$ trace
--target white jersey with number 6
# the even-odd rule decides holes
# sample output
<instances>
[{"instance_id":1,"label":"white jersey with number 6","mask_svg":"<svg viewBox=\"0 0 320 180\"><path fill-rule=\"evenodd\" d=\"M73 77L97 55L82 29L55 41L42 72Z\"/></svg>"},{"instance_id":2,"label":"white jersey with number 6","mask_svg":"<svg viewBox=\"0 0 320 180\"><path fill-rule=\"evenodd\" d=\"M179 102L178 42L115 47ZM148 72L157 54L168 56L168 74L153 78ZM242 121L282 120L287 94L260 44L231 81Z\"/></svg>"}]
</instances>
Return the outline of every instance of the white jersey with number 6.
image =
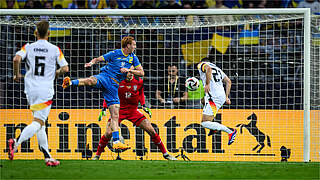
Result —
<instances>
[{"instance_id":1,"label":"white jersey with number 6","mask_svg":"<svg viewBox=\"0 0 320 180\"><path fill-rule=\"evenodd\" d=\"M56 64L59 64L60 67L68 65L61 50L56 46L50 43L46 40L39 40L30 44L29 43L23 46L20 51L17 52L16 55L21 55L22 59L26 58L26 72L24 80L25 80L25 94L34 96L34 95L50 97L52 98L54 94L53 82L55 78ZM36 103L42 103L40 102L33 102Z\"/></svg>"},{"instance_id":2,"label":"white jersey with number 6","mask_svg":"<svg viewBox=\"0 0 320 180\"><path fill-rule=\"evenodd\" d=\"M212 100L216 105L218 110L222 105L223 105L226 100L226 97L224 88L222 80L226 77L226 74L218 67L214 64L209 62L203 62L199 64L198 63L198 68L200 76L201 81L202 80L204 88L205 86L206 81L206 77L205 66L208 65L212 70L212 72L210 84L210 93L205 95L208 100Z\"/></svg>"}]
</instances>

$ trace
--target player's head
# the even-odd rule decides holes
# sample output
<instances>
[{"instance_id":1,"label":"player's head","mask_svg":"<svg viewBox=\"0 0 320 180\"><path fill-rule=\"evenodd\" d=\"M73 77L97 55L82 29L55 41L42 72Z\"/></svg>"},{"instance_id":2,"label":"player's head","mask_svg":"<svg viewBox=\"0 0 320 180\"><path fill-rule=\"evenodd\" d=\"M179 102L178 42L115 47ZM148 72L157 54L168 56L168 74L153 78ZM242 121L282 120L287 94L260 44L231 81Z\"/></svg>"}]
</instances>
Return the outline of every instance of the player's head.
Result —
<instances>
[{"instance_id":1,"label":"player's head","mask_svg":"<svg viewBox=\"0 0 320 180\"><path fill-rule=\"evenodd\" d=\"M36 35L39 40L39 38L42 39L47 38L49 35L50 34L49 29L49 25L48 21L44 20L40 21L40 22L36 24Z\"/></svg>"},{"instance_id":2,"label":"player's head","mask_svg":"<svg viewBox=\"0 0 320 180\"><path fill-rule=\"evenodd\" d=\"M128 53L132 53L136 48L136 43L133 37L129 36L124 37L121 41L121 46L122 48L127 50Z\"/></svg>"},{"instance_id":3,"label":"player's head","mask_svg":"<svg viewBox=\"0 0 320 180\"><path fill-rule=\"evenodd\" d=\"M210 59L206 57L204 58L202 58L200 62L200 63L203 62L210 62Z\"/></svg>"}]
</instances>

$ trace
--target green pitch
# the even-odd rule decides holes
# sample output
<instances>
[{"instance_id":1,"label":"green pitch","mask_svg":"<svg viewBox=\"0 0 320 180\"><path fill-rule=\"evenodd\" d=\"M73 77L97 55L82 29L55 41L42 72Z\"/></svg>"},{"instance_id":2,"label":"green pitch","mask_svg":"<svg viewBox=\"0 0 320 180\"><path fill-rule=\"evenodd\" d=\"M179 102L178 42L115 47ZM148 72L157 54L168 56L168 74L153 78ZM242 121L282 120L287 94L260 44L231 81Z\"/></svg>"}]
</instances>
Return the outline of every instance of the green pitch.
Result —
<instances>
[{"instance_id":1,"label":"green pitch","mask_svg":"<svg viewBox=\"0 0 320 180\"><path fill-rule=\"evenodd\" d=\"M123 161L110 161L70 160L61 160L61 165L57 167L46 167L43 160L16 160L12 161L6 160L0 160L0 179L320 179L319 173L320 163L308 163L278 162L197 162L193 161L189 162L179 161L175 162L171 161Z\"/></svg>"}]
</instances>

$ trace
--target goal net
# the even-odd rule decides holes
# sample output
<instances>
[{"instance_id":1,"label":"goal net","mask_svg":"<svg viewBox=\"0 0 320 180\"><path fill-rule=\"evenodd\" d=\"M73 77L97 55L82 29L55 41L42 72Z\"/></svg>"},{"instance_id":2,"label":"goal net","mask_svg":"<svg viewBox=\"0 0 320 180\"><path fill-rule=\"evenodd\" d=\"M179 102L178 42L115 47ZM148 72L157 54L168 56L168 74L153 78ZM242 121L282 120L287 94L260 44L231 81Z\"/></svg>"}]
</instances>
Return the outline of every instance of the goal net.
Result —
<instances>
[{"instance_id":1,"label":"goal net","mask_svg":"<svg viewBox=\"0 0 320 180\"><path fill-rule=\"evenodd\" d=\"M37 41L34 35L35 24L42 19L47 19L50 24L50 42L60 47L70 67L70 71L67 75L74 79L88 77L98 74L105 64L101 63L90 68L84 68L85 63L112 50L121 48L121 39L125 36L132 36L136 39L137 45L136 53L145 71L144 84L146 103L153 110L152 118L145 114L161 138L169 153L182 160L185 154L192 161L279 161L284 158L290 161L319 161L319 127L320 81L319 74L320 66L319 59L320 17L310 17L308 9L252 10L206 10L186 11L156 10L140 10L136 11L124 10L109 11L105 10L61 10L17 11L3 10L0 17L1 32L0 43L1 70L0 93L0 142L1 146L0 159L6 159L8 150L7 139L19 137L23 128L32 122L32 115L23 90L25 84L13 82L13 56L25 44ZM98 89L87 87L72 87L64 90L61 86L63 76L55 80L55 94L51 111L46 124L50 151L53 157L60 159L77 159L90 158L90 154L96 152L100 138L105 132L109 113L101 122L97 119L102 107L103 97ZM228 147L228 133L219 131L209 134L209 130L201 126L202 110L203 106L200 101L204 94L202 86L196 91L188 91L183 84L187 77L199 77L197 65L201 59L206 57L222 69L232 81L230 97L232 104L223 106L213 121L223 124L230 128L239 130L235 142ZM120 127L122 136L132 149L118 153L107 147L101 158L105 160L115 159L119 155L122 159L131 160L137 159L152 160L163 160L161 152L152 142L148 134L128 121L123 121ZM38 149L36 136L21 144L16 159L42 159L43 155ZM177 66L179 80L172 83L168 81L168 67ZM174 98L167 95L173 92L179 99L186 92L189 100L178 103L173 102ZM157 90L167 102L162 104L156 97ZM24 61L21 70L25 74ZM310 49L310 36L312 40Z\"/></svg>"}]
</instances>

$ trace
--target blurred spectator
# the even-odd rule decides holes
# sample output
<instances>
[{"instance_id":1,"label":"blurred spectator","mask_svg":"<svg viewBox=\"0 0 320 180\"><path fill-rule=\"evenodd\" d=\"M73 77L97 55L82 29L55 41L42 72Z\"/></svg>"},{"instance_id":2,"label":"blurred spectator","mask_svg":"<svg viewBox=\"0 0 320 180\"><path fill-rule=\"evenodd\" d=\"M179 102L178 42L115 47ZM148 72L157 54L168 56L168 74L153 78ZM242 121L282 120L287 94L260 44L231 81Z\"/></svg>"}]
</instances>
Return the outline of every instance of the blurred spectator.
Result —
<instances>
[{"instance_id":1,"label":"blurred spectator","mask_svg":"<svg viewBox=\"0 0 320 180\"><path fill-rule=\"evenodd\" d=\"M223 9L228 9L228 7L226 7L223 3L225 2L222 0L215 0L215 4L211 4L208 8Z\"/></svg>"},{"instance_id":2,"label":"blurred spectator","mask_svg":"<svg viewBox=\"0 0 320 180\"><path fill-rule=\"evenodd\" d=\"M118 8L121 9L125 9L130 8L133 4L133 0L117 0Z\"/></svg>"},{"instance_id":3,"label":"blurred spectator","mask_svg":"<svg viewBox=\"0 0 320 180\"><path fill-rule=\"evenodd\" d=\"M107 8L107 4L106 0L87 0L87 5L88 9L100 9Z\"/></svg>"},{"instance_id":4,"label":"blurred spectator","mask_svg":"<svg viewBox=\"0 0 320 180\"><path fill-rule=\"evenodd\" d=\"M44 3L44 8L47 9L52 9L53 8L52 3L53 2L47 1ZM51 16L41 16L39 17L43 20L47 20L48 21L50 17Z\"/></svg>"},{"instance_id":5,"label":"blurred spectator","mask_svg":"<svg viewBox=\"0 0 320 180\"><path fill-rule=\"evenodd\" d=\"M181 5L176 2L176 0L169 0L165 2L163 2L165 3L161 5L160 8L163 9L181 9L182 8Z\"/></svg>"},{"instance_id":6,"label":"blurred spectator","mask_svg":"<svg viewBox=\"0 0 320 180\"><path fill-rule=\"evenodd\" d=\"M298 6L298 8L309 8L311 9L311 13L313 14L320 13L320 2L319 2L316 0L303 0L305 1L301 1Z\"/></svg>"},{"instance_id":7,"label":"blurred spectator","mask_svg":"<svg viewBox=\"0 0 320 180\"><path fill-rule=\"evenodd\" d=\"M183 17L186 19L184 19L186 24L189 26L198 25L200 24L200 20L198 16L194 15L190 15ZM192 9L191 3L184 3L183 5L183 9ZM198 29L200 29L195 27L193 28L188 28L188 31L193 31Z\"/></svg>"},{"instance_id":8,"label":"blurred spectator","mask_svg":"<svg viewBox=\"0 0 320 180\"><path fill-rule=\"evenodd\" d=\"M208 20L212 22L218 22L233 21L233 16L231 15L216 15L208 17ZM228 7L223 4L225 2L222 0L216 0L214 5L212 5L208 8L223 9L228 9ZM217 27L220 29L221 29L221 27Z\"/></svg>"},{"instance_id":9,"label":"blurred spectator","mask_svg":"<svg viewBox=\"0 0 320 180\"><path fill-rule=\"evenodd\" d=\"M108 22L110 21L114 23L117 23L121 18L122 20L123 16L107 16L106 18L105 16L105 21L109 21ZM117 9L118 7L117 0L109 0L108 5L109 5L108 9Z\"/></svg>"},{"instance_id":10,"label":"blurred spectator","mask_svg":"<svg viewBox=\"0 0 320 180\"><path fill-rule=\"evenodd\" d=\"M52 0L54 1L50 0L52 1L52 6L56 9L63 9L61 8L65 9L69 7L68 6L71 2L72 4L72 0Z\"/></svg>"},{"instance_id":11,"label":"blurred spectator","mask_svg":"<svg viewBox=\"0 0 320 180\"><path fill-rule=\"evenodd\" d=\"M48 1L47 0L44 4L44 8L47 9L52 9L53 7L52 2Z\"/></svg>"},{"instance_id":12,"label":"blurred spectator","mask_svg":"<svg viewBox=\"0 0 320 180\"><path fill-rule=\"evenodd\" d=\"M77 3L78 9L86 9L86 5L85 7L86 1L84 0L77 0Z\"/></svg>"},{"instance_id":13,"label":"blurred spectator","mask_svg":"<svg viewBox=\"0 0 320 180\"><path fill-rule=\"evenodd\" d=\"M78 9L77 0L72 0L72 3L69 3L68 8L69 9Z\"/></svg>"},{"instance_id":14,"label":"blurred spectator","mask_svg":"<svg viewBox=\"0 0 320 180\"><path fill-rule=\"evenodd\" d=\"M43 8L42 4L38 1L32 0L27 0L25 4L24 9L39 9Z\"/></svg>"},{"instance_id":15,"label":"blurred spectator","mask_svg":"<svg viewBox=\"0 0 320 180\"><path fill-rule=\"evenodd\" d=\"M152 1L138 0L137 0L134 6L131 7L131 9L152 9L154 8L152 4L150 2Z\"/></svg>"},{"instance_id":16,"label":"blurred spectator","mask_svg":"<svg viewBox=\"0 0 320 180\"><path fill-rule=\"evenodd\" d=\"M174 64L170 64L169 66L168 64L168 76L161 81L158 85L158 89L156 91L156 99L161 103L160 107L163 108L173 108L178 109L185 108L186 106L186 102L188 98L188 93L185 86L185 81L186 79L178 75L178 66Z\"/></svg>"},{"instance_id":17,"label":"blurred spectator","mask_svg":"<svg viewBox=\"0 0 320 180\"><path fill-rule=\"evenodd\" d=\"M266 8L267 2L267 0L261 0L259 4L256 6L259 8Z\"/></svg>"},{"instance_id":18,"label":"blurred spectator","mask_svg":"<svg viewBox=\"0 0 320 180\"><path fill-rule=\"evenodd\" d=\"M15 1L17 0L1 0L0 4L1 2L1 8L6 9L19 9L19 6L17 2Z\"/></svg>"}]
</instances>

